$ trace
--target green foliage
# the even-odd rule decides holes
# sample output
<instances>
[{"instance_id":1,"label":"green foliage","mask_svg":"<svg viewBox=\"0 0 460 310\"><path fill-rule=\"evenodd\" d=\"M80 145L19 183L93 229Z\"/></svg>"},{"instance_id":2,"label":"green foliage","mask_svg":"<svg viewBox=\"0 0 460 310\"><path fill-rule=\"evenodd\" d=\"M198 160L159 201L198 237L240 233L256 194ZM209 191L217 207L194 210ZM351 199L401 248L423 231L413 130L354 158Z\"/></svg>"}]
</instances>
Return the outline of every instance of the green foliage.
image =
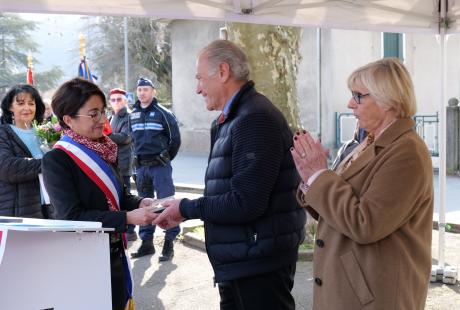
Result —
<instances>
[{"instance_id":1,"label":"green foliage","mask_svg":"<svg viewBox=\"0 0 460 310\"><path fill-rule=\"evenodd\" d=\"M309 231L309 233L313 235L313 238L305 240L299 247L299 251L303 251L310 250L314 249L314 236L316 232L316 222L313 226L313 231ZM197 226L192 229L191 232L196 234L200 236L200 237L204 239L205 236L204 227L203 225L199 225L201 226Z\"/></svg>"},{"instance_id":2,"label":"green foliage","mask_svg":"<svg viewBox=\"0 0 460 310\"><path fill-rule=\"evenodd\" d=\"M204 226L202 225L200 226L195 227L190 231L197 234L203 237L204 239Z\"/></svg>"},{"instance_id":3,"label":"green foliage","mask_svg":"<svg viewBox=\"0 0 460 310\"><path fill-rule=\"evenodd\" d=\"M64 74L63 70L58 66L53 66L53 68L52 69L45 72L35 72L33 73L34 81L34 86L38 88L39 90L46 91L55 88L58 84L61 78ZM22 80L23 78L21 74Z\"/></svg>"},{"instance_id":4,"label":"green foliage","mask_svg":"<svg viewBox=\"0 0 460 310\"><path fill-rule=\"evenodd\" d=\"M36 29L36 24L30 21L26 21L13 14L0 14L0 67L2 70L1 74L4 75L8 70L13 72L27 66L27 52L36 52L37 49L28 32L32 31Z\"/></svg>"},{"instance_id":5,"label":"green foliage","mask_svg":"<svg viewBox=\"0 0 460 310\"><path fill-rule=\"evenodd\" d=\"M0 14L0 95L3 96L6 91L13 85L26 82L27 64L27 55L30 53L37 53L39 45L33 39L31 32L37 29L37 23L24 20L16 15L12 14ZM59 67L55 67L47 72L39 72L33 71L35 86L41 91L46 91L55 87L63 74L62 70Z\"/></svg>"},{"instance_id":6,"label":"green foliage","mask_svg":"<svg viewBox=\"0 0 460 310\"><path fill-rule=\"evenodd\" d=\"M314 249L314 245L313 242L308 242L306 241L302 243L299 247L299 251L303 251L310 250Z\"/></svg>"},{"instance_id":7,"label":"green foliage","mask_svg":"<svg viewBox=\"0 0 460 310\"><path fill-rule=\"evenodd\" d=\"M162 102L171 102L171 86L172 82L171 73L172 68L171 59L170 27L168 23L157 22L148 18L133 18L128 18L129 87L128 91L135 91L136 82L141 75L152 79L156 85L158 99ZM124 80L125 75L124 64L124 26L123 17L99 17L92 23L88 42L88 48L90 64L98 74L98 84L105 92L114 87L121 87L126 88Z\"/></svg>"}]
</instances>

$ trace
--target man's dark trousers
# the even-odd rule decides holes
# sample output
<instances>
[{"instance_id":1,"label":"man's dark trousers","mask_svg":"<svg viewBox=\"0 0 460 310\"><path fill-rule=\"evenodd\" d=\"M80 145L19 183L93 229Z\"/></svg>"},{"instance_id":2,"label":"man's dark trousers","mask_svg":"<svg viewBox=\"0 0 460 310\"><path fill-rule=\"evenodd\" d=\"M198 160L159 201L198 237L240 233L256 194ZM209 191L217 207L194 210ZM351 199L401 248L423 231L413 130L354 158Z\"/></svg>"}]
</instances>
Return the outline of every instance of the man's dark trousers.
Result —
<instances>
[{"instance_id":1,"label":"man's dark trousers","mask_svg":"<svg viewBox=\"0 0 460 310\"><path fill-rule=\"evenodd\" d=\"M218 284L221 299L220 304L220 309L223 310L295 310L295 302L291 292L294 284L294 280L296 265L294 264L268 273L242 278L224 282Z\"/></svg>"},{"instance_id":2,"label":"man's dark trousers","mask_svg":"<svg viewBox=\"0 0 460 310\"><path fill-rule=\"evenodd\" d=\"M136 182L138 187L138 195L141 197L147 197L159 199L175 195L175 189L172 178L172 169L170 161L165 166L161 165L155 166L140 166L137 171L137 178ZM154 225L139 226L139 235L142 240L153 240L153 236L155 231L156 226ZM180 231L180 227L179 226L166 230L165 239L174 240ZM156 192L156 197L154 196L154 192Z\"/></svg>"}]
</instances>

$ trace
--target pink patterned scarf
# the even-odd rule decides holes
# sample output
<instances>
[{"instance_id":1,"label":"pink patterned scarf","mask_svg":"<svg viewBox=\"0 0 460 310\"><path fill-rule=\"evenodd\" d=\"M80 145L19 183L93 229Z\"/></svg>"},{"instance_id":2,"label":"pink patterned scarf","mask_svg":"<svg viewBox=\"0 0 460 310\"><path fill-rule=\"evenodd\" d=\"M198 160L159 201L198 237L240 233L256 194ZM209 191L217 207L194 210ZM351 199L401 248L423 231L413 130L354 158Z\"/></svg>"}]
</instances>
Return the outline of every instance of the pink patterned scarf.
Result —
<instances>
[{"instance_id":1,"label":"pink patterned scarf","mask_svg":"<svg viewBox=\"0 0 460 310\"><path fill-rule=\"evenodd\" d=\"M102 159L110 164L116 163L117 157L117 144L105 135L96 141L90 139L86 137L80 135L76 133L70 129L64 129L63 133L68 136L74 141L83 145L93 151L102 158Z\"/></svg>"}]
</instances>

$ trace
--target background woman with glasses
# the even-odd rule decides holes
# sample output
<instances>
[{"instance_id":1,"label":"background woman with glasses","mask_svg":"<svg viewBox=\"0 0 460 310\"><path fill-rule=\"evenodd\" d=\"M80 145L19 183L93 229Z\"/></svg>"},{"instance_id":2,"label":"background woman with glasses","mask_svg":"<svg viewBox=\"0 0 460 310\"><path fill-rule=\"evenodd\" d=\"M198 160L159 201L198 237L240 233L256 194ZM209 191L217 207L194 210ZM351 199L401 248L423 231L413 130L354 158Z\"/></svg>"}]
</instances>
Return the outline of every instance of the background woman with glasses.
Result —
<instances>
[{"instance_id":1,"label":"background woman with glasses","mask_svg":"<svg viewBox=\"0 0 460 310\"><path fill-rule=\"evenodd\" d=\"M65 83L58 89L52 100L52 108L59 121L60 125L64 128L61 140L56 143L53 150L47 153L43 159L43 173L46 187L53 205L56 211L56 218L67 220L97 221L102 223L103 227L114 228L115 232L110 234L110 246L112 297L113 309L124 309L131 297L131 293L127 288L132 286L129 274L124 271L126 260L121 233L126 232L127 224L150 224L153 219L153 212L147 208L137 207L149 207L153 199L133 196L126 189L116 167L117 153L117 145L103 133L104 124L107 120L105 112L106 104L105 97L101 90L94 84L82 79L76 78Z\"/></svg>"},{"instance_id":2,"label":"background woman with glasses","mask_svg":"<svg viewBox=\"0 0 460 310\"><path fill-rule=\"evenodd\" d=\"M325 152L320 142L312 138L308 132L297 132L294 137L294 146L291 150L297 169L302 179L297 196L299 201L318 222L314 260L314 309L424 309L431 269L431 243L433 204L433 190L431 158L424 142L415 131L412 117L417 110L412 82L406 69L397 58L385 58L362 67L353 72L347 82L352 94L348 106L357 118L359 127L368 132L368 136L332 170L328 170Z\"/></svg>"},{"instance_id":3,"label":"background woman with glasses","mask_svg":"<svg viewBox=\"0 0 460 310\"><path fill-rule=\"evenodd\" d=\"M39 93L33 86L26 84L20 84L11 88L2 100L1 107L2 113L0 131L0 215L9 216L39 218L48 217L48 207L44 205L45 202L40 191L39 176L43 154L40 148L40 142L32 125L33 121L42 122L45 109L45 106Z\"/></svg>"}]
</instances>

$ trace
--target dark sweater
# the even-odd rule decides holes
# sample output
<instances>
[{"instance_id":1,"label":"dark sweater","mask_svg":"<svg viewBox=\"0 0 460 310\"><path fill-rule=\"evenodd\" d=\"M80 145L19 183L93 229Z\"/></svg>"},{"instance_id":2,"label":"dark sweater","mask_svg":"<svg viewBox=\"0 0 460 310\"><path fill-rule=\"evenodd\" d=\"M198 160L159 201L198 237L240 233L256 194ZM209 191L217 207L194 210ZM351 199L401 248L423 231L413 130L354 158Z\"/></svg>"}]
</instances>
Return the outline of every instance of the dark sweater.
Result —
<instances>
[{"instance_id":1,"label":"dark sweater","mask_svg":"<svg viewBox=\"0 0 460 310\"><path fill-rule=\"evenodd\" d=\"M118 147L117 160L117 166L121 175L124 176L132 176L133 153L132 140L130 133L129 124L129 115L128 111L126 107L125 107L117 113L118 114L113 115L111 120L112 134L109 135L109 138L116 143Z\"/></svg>"},{"instance_id":2,"label":"dark sweater","mask_svg":"<svg viewBox=\"0 0 460 310\"><path fill-rule=\"evenodd\" d=\"M305 211L299 207L294 194L299 182L299 178L290 153L292 142L292 134L282 114L269 100L254 90L252 82L248 82L240 91L234 100L227 118L223 124L217 125L214 121L211 133L211 152L206 173L204 197L194 200L183 199L180 206L181 214L186 218L201 218L205 223L206 243L208 255L215 272L215 281L220 282L272 271L296 263L298 247L304 238Z\"/></svg>"}]
</instances>

